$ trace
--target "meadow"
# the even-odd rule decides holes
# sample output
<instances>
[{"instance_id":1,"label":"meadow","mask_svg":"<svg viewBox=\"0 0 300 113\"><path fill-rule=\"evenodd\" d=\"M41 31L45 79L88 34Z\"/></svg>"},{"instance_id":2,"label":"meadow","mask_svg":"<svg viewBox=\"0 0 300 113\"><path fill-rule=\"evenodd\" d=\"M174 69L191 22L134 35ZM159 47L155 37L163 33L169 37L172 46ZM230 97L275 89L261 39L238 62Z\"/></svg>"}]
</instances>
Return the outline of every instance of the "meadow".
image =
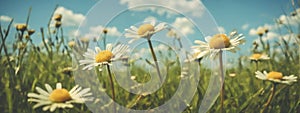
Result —
<instances>
[{"instance_id":1,"label":"meadow","mask_svg":"<svg viewBox=\"0 0 300 113\"><path fill-rule=\"evenodd\" d=\"M97 40L91 40L82 38L77 40L68 40L65 36L61 21L64 17L64 15L49 14L49 22L46 28L34 29L29 29L30 9L28 15L26 23L13 26L14 19L6 26L0 24L1 47L0 48L0 80L1 78L0 87L0 106L1 112L10 113L21 113L58 112L71 113L76 112L80 113L91 112L122 112L121 108L106 107L115 105L109 100L101 100L97 92L102 92L106 93L117 103L125 108L137 110L150 110L147 112L178 112L176 108L185 107L183 112L188 113L192 113L199 112L200 105L205 103L203 99L208 90L211 77L215 71L203 64L211 58L209 53L205 55L201 53L206 49L196 47L194 52L186 52L187 63L182 63L180 59L171 47L164 50L153 49L157 44L150 39L157 29L149 24L142 24L135 35L140 36L141 40L147 39L149 46L148 51L152 56L147 59L143 58L132 58L120 53L126 53L127 45L113 45L111 51L109 46L104 49L105 42L98 43L102 50L100 51L94 51L94 47L89 49L96 54L88 53L89 44L97 42ZM216 42L221 40L221 44L209 42L207 43L209 47L219 51L215 53L217 58L222 59L222 54L225 54L225 48L230 47L243 46L242 43L253 43L252 48L247 48L252 51L251 56L241 55L237 58L234 66L224 69L218 68L217 71L221 71L221 80L224 84L219 86L221 93L208 111L208 112L251 113L263 112L268 113L300 113L300 91L299 87L300 63L300 43L299 26L294 28L288 24L282 23L280 19L275 19L274 24L279 25L277 32L282 35L272 41L264 40L265 36L268 35L268 28L263 28L257 32L258 42L248 42L246 38L240 39L239 33L232 34L232 37L239 37L236 40L237 44L227 41L222 34L214 37L220 37L224 39L215 39ZM117 82L116 76L124 74L122 79L131 79L141 83L147 83L151 78L151 74L156 75L165 74L165 80L161 87L153 93L135 94L125 89ZM172 106L166 111L156 111L151 109L162 105L172 98L176 92L182 79L185 79L190 81L185 88L191 88L179 93L184 93L193 94L190 102L183 100L177 105ZM298 19L298 25L300 25L300 10L295 8L295 11L287 14ZM169 36L179 43L178 48L180 48L180 38L176 38L175 33L171 34L171 29ZM93 65L89 66L89 61L80 61L86 58L97 60L92 62ZM265 75L257 72L267 71L265 79L257 75ZM33 43L36 38L42 39L41 44ZM48 84L53 88L57 88L61 90L54 90L44 85ZM7 39L14 39L12 43L7 43ZM62 90L57 83L61 83L62 87L67 90ZM103 30L102 34L106 34L110 30ZM162 60L158 63L155 61L156 57ZM9 35L13 30L17 31L13 35ZM46 101L40 105L35 107L37 103ZM54 26L50 26L51 21L54 21ZM119 67L119 72L112 72ZM83 88L74 87L78 84ZM197 87L187 87L195 85L196 83ZM157 80L152 82L159 84ZM166 27L161 30L168 30ZM88 57L91 54L96 56ZM221 62L216 65L223 65ZM287 33L289 37L284 37ZM88 108L84 102L87 102ZM271 74L272 71L277 72ZM82 70L84 67L86 71ZM92 75L95 74L96 78Z\"/></svg>"}]
</instances>

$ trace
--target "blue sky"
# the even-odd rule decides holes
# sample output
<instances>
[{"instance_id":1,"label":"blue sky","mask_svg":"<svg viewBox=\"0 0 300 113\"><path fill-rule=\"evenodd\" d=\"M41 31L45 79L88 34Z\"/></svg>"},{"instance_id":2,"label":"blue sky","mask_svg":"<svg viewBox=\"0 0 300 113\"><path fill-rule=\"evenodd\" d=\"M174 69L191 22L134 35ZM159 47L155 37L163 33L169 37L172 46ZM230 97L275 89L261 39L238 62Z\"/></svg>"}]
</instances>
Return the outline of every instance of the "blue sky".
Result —
<instances>
[{"instance_id":1,"label":"blue sky","mask_svg":"<svg viewBox=\"0 0 300 113\"><path fill-rule=\"evenodd\" d=\"M101 4L99 0L87 0L83 1L75 0L53 0L49 1L33 0L22 1L12 0L2 0L0 6L1 25L4 26L9 22L2 17L14 18L14 23L25 23L29 7L32 7L31 18L30 16L29 27L39 32L39 27L46 27L52 13L56 5L59 4L59 9L58 13L68 13L69 17L64 16L65 22L63 27L66 35L68 35L70 39L73 37L94 37L98 36L101 30L105 27L112 31L109 37L116 37L109 39L109 42L115 42L124 31L124 29L129 27L131 25L137 25L146 19L153 19L166 22L170 25L177 28L181 35L186 37L192 42L196 39L203 40L203 34L197 31L197 29L188 23L183 17L187 15L178 15L156 9L150 10L135 8L127 10L130 7L140 3L147 2L147 0L103 0ZM202 2L207 9L214 18L222 31L229 33L231 30L236 29L245 35L247 42L242 49L246 49L248 51L253 41L256 37L253 33L260 26L274 26L274 19L282 16L284 12L289 14L292 10L290 1L284 0L278 0L275 2L271 2L267 0L202 0ZM177 11L192 15L196 15L200 14L202 9L193 5L195 0L186 0L176 1L174 0L174 3L169 3L165 6L175 6ZM199 21L200 17L197 17L189 19L193 21ZM80 24L80 34L74 33L77 29ZM41 42L39 38L33 40L37 43ZM154 3L159 3L161 0L153 0ZM161 34L157 37L161 37L166 36ZM273 38L279 35L275 33ZM202 26L199 28L204 28L208 26ZM37 32L35 37L39 37ZM240 53L244 55L248 53ZM87 20L82 23L82 20ZM114 19L110 20L112 16ZM115 16L118 12L118 16ZM252 35L250 32L252 30Z\"/></svg>"}]
</instances>

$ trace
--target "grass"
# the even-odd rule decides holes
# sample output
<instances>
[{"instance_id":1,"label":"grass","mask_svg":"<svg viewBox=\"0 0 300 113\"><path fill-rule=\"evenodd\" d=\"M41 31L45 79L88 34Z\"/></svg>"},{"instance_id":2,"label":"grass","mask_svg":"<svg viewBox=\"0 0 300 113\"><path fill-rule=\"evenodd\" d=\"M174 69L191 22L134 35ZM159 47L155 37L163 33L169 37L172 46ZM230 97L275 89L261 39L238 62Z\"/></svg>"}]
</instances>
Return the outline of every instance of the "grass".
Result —
<instances>
[{"instance_id":1,"label":"grass","mask_svg":"<svg viewBox=\"0 0 300 113\"><path fill-rule=\"evenodd\" d=\"M85 51L80 51L76 47L67 47L62 27L56 28L56 33L52 34L49 26L46 30L42 27L39 31L43 40L43 46L39 46L31 42L33 38L28 39L22 38L26 35L26 31L18 31L16 35L18 37L13 43L13 48L8 48L6 41L7 37L11 30L15 30L11 25L12 21L7 27L0 25L1 35L0 62L0 89L0 108L2 112L15 113L29 113L42 112L42 108L33 109L32 107L35 103L27 102L29 92L35 92L35 87L43 87L46 82L53 87L57 82L61 82L65 88L70 89L75 85L75 77L73 72L80 70L80 68L72 66L72 55L80 55ZM244 56L240 56L237 60L237 66L230 68L225 71L224 98L223 112L249 112L253 113L260 112L265 108L264 112L275 113L295 113L300 111L300 84L299 80L291 85L277 84L272 100L266 108L264 105L269 99L271 92L273 83L260 80L255 77L256 65ZM177 90L181 79L181 69L179 59L161 54L164 52L158 52L157 56L164 60L160 67L165 67L167 76L165 82L162 87L152 94L138 95L129 92L118 85L116 79L113 79L115 92L115 102L130 109L145 110L157 107L162 105L173 97ZM299 79L300 71L300 62L299 47L300 43L299 39L292 39L296 42L282 38L278 38L275 43L265 42L261 50L254 50L269 53L271 60L263 61L258 63L258 70L279 71L287 75L296 75ZM212 70L204 66L198 66L197 62L189 69L200 71L192 74L198 74L200 78L196 89L189 89L194 94L191 102L186 102L183 99L181 103L187 106L183 112L198 112L199 108L208 87ZM97 78L100 84L94 83L90 83L85 86L90 86L95 92L104 89L106 93L112 96L110 87L109 76L105 67L103 72L97 72ZM136 81L140 83L145 83L151 79L150 75L144 67L134 61L129 64L131 74L135 76ZM76 104L73 109L59 109L54 112L92 112L83 104ZM221 101L219 97L208 112L219 112ZM77 41L78 47L87 48L87 42L81 42ZM102 111L105 106L98 106L94 105L99 108L94 111L96 112ZM140 62L145 62L148 67L152 60L146 61L142 59ZM76 77L89 77L90 73ZM27 25L29 25L28 21L30 17L31 8L27 18ZM236 73L235 77L227 76L231 73ZM179 112L170 108L171 110L165 112ZM131 77L131 75L124 74L122 77ZM291 30L288 26L279 29L286 29ZM189 80L198 79L189 76ZM281 51L270 52L270 50L279 50ZM110 103L101 100L100 103ZM80 59L73 56L73 60ZM171 106L175 108L181 106ZM195 82L190 83L195 85ZM168 54L171 56L175 54Z\"/></svg>"}]
</instances>

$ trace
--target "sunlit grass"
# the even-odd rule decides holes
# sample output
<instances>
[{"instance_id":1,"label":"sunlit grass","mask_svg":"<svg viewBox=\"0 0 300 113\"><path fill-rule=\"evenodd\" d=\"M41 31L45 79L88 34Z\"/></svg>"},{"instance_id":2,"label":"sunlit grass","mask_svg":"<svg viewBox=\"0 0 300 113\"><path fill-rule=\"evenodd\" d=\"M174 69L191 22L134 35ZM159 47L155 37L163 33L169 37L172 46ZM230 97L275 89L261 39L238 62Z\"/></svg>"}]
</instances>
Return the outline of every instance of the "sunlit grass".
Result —
<instances>
[{"instance_id":1,"label":"sunlit grass","mask_svg":"<svg viewBox=\"0 0 300 113\"><path fill-rule=\"evenodd\" d=\"M0 59L0 80L0 89L0 108L2 112L15 113L25 112L26 113L43 112L42 108L33 109L34 103L28 101L28 93L36 91L35 87L43 87L45 83L54 86L58 83L62 83L66 89L71 89L75 84L73 72L82 69L72 65L72 58L79 61L88 48L90 41L85 39L68 41L63 34L63 29L61 21L64 15L51 15L48 27L34 30L29 28L30 10L25 24L20 24L12 27L13 19L8 26L0 25L1 36ZM265 28L264 30L257 33L260 42L256 42L253 46L251 57L240 55L236 61L236 65L221 72L224 77L222 80L225 84L221 86L225 93L222 93L222 98L217 100L213 105L209 112L217 112L221 111L230 113L241 112L266 112L275 113L279 112L290 113L295 113L300 111L300 84L299 79L300 71L299 36L288 39L280 37L273 42L265 41L261 38L269 33ZM163 105L166 101L170 100L177 89L181 79L190 76L185 74L178 59L173 50L161 51L155 50L150 39L152 34L144 34L149 43L149 48L153 59L136 59L131 61L125 58L123 59L131 74L122 76L131 78L140 83L145 83L151 79L148 66L160 75L161 72L167 75L163 85L160 89L151 94L141 94L137 95L127 91L117 84L112 71L109 65L105 65L103 71L98 70L103 67L95 66L97 77L102 87L94 90L104 91L109 95L119 104L130 109L143 110L148 110ZM200 105L207 90L212 71L209 67L201 64L208 59L201 59L204 56L196 57L196 61L190 61L198 64L198 67L184 67L188 70L198 70L200 78L195 94L191 102L181 102L187 106L184 112L198 112ZM264 81L256 78L256 72L265 70L269 71L277 71L285 75L295 75L296 81L290 85L277 83L273 81ZM67 109L58 109L53 112L92 112L83 104L76 104L73 108ZM12 48L8 48L7 39L12 30L16 31L15 38ZM37 37L42 39L42 45L33 43L33 37ZM174 34L169 37L174 37L178 42L181 50L182 44L179 38ZM286 30L292 33L290 27L277 28L282 31ZM144 29L156 32L153 26L147 26ZM50 27L50 21L55 21L55 27ZM97 103L102 101L95 98L92 102ZM105 29L104 33L106 38L109 31ZM141 30L136 34L140 35L146 31ZM103 59L108 61L109 64L111 56ZM100 112L106 106L99 106ZM164 59L157 63L157 58ZM119 112L117 108L112 111ZM229 43L224 46L232 46ZM96 83L90 83L91 87ZM169 52L169 56L164 54ZM190 84L195 84L192 80ZM170 110L169 112L179 112ZM88 76L79 76L83 78ZM195 53L187 53L186 55L191 54ZM38 33L42 35L34 35ZM102 46L106 45L106 41ZM222 56L220 60L222 63ZM280 77L275 79L281 79Z\"/></svg>"}]
</instances>

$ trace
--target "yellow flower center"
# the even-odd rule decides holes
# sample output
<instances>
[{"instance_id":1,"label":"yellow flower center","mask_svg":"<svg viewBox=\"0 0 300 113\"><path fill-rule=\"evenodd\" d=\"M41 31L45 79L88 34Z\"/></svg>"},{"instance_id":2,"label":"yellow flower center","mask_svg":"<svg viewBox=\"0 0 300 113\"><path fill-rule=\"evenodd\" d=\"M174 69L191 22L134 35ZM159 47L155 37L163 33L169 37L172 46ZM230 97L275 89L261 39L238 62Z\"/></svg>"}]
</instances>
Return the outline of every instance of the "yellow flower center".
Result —
<instances>
[{"instance_id":1,"label":"yellow flower center","mask_svg":"<svg viewBox=\"0 0 300 113\"><path fill-rule=\"evenodd\" d=\"M267 76L268 79L282 79L283 76L282 73L273 71L271 72L269 72Z\"/></svg>"},{"instance_id":2,"label":"yellow flower center","mask_svg":"<svg viewBox=\"0 0 300 113\"><path fill-rule=\"evenodd\" d=\"M137 32L139 36L140 35L144 35L146 32L154 31L154 26L150 24L144 24L140 26Z\"/></svg>"},{"instance_id":3,"label":"yellow flower center","mask_svg":"<svg viewBox=\"0 0 300 113\"><path fill-rule=\"evenodd\" d=\"M59 21L61 21L62 17L62 15L60 14L58 14L54 16L54 20Z\"/></svg>"},{"instance_id":4,"label":"yellow flower center","mask_svg":"<svg viewBox=\"0 0 300 113\"><path fill-rule=\"evenodd\" d=\"M96 55L95 59L97 63L99 63L103 62L108 61L113 57L113 53L107 50L105 50L100 52Z\"/></svg>"},{"instance_id":5,"label":"yellow flower center","mask_svg":"<svg viewBox=\"0 0 300 113\"><path fill-rule=\"evenodd\" d=\"M53 90L49 97L50 100L54 102L64 102L72 99L71 98L71 97L69 93L66 89L56 89L54 90Z\"/></svg>"},{"instance_id":6,"label":"yellow flower center","mask_svg":"<svg viewBox=\"0 0 300 113\"><path fill-rule=\"evenodd\" d=\"M254 59L260 59L262 55L263 54L253 54L252 57Z\"/></svg>"},{"instance_id":7,"label":"yellow flower center","mask_svg":"<svg viewBox=\"0 0 300 113\"><path fill-rule=\"evenodd\" d=\"M72 48L76 45L76 42L74 41L70 41L68 44L69 47Z\"/></svg>"},{"instance_id":8,"label":"yellow flower center","mask_svg":"<svg viewBox=\"0 0 300 113\"><path fill-rule=\"evenodd\" d=\"M21 31L25 31L27 29L27 25L25 24L18 24L16 27L17 30Z\"/></svg>"},{"instance_id":9,"label":"yellow flower center","mask_svg":"<svg viewBox=\"0 0 300 113\"><path fill-rule=\"evenodd\" d=\"M209 46L212 48L217 49L226 48L230 46L230 39L224 34L216 34L218 35L214 35L209 42Z\"/></svg>"}]
</instances>

